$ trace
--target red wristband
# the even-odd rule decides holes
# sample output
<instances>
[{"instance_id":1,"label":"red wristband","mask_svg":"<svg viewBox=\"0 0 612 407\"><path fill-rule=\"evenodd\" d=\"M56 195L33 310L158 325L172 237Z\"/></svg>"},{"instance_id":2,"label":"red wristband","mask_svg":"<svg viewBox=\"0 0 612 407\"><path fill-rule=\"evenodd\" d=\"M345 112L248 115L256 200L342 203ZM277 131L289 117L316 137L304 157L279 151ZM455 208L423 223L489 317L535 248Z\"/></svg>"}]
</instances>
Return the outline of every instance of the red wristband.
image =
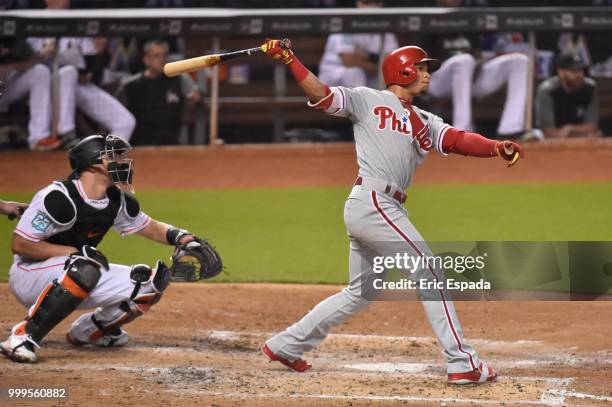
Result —
<instances>
[{"instance_id":1,"label":"red wristband","mask_svg":"<svg viewBox=\"0 0 612 407\"><path fill-rule=\"evenodd\" d=\"M295 79L298 83L301 82L306 79L310 71L304 66L298 58L294 56L294 57L293 61L289 64L289 68L291 71Z\"/></svg>"}]
</instances>

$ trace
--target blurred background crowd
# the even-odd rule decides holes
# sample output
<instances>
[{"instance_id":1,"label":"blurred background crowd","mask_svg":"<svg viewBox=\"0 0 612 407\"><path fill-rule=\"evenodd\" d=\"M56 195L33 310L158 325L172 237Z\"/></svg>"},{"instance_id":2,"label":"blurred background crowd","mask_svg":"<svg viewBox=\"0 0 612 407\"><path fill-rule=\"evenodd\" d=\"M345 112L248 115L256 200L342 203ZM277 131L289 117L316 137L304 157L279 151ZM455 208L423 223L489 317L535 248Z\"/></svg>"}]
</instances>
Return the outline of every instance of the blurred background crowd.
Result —
<instances>
[{"instance_id":1,"label":"blurred background crowd","mask_svg":"<svg viewBox=\"0 0 612 407\"><path fill-rule=\"evenodd\" d=\"M294 48L304 64L329 85L380 87L378 68L381 55L403 45L416 44L426 49L430 56L442 60L442 66L432 77L428 93L414 103L438 114L458 128L479 131L491 138L501 137L528 140L575 137L600 137L612 134L612 51L605 32L538 32L534 68L529 66L527 33L513 32L462 35L450 33L436 35L356 34L333 34L328 37L300 37L294 39ZM109 132L129 140L134 145L206 144L211 73L207 71L168 78L162 71L165 62L210 53L211 39L170 37L166 38L18 38L5 36L0 38L0 77L2 81L0 101L0 148L27 148L40 151L70 148L83 135ZM254 57L220 66L220 89L219 134L227 143L262 142L347 141L351 136L350 123L308 111L298 89L289 81L279 89L276 69L263 58ZM401 7L612 6L612 0L555 1L443 0L306 0L287 2L276 1L116 0L0 0L1 9L62 9L200 7L273 8L312 7ZM229 38L222 41L222 49L232 50L256 46L255 38ZM532 95L528 94L528 81L535 80ZM533 120L527 120L526 109L533 111ZM57 78L50 75L55 67Z\"/></svg>"}]
</instances>

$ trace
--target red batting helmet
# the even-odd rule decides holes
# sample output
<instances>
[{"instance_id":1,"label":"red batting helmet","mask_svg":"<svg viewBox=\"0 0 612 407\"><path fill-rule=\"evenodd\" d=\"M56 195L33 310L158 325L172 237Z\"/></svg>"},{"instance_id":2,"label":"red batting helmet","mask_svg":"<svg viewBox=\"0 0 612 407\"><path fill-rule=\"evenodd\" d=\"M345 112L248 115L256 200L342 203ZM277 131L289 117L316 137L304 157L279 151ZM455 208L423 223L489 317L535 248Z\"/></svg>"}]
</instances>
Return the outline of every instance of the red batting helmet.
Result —
<instances>
[{"instance_id":1,"label":"red batting helmet","mask_svg":"<svg viewBox=\"0 0 612 407\"><path fill-rule=\"evenodd\" d=\"M382 70L384 81L387 86L392 84L403 85L409 85L417 79L418 75L418 71L414 64L423 63L427 63L429 67L429 73L433 72L440 67L440 61L436 59L431 59L423 49L417 46L406 46L393 51L385 57L382 66Z\"/></svg>"}]
</instances>

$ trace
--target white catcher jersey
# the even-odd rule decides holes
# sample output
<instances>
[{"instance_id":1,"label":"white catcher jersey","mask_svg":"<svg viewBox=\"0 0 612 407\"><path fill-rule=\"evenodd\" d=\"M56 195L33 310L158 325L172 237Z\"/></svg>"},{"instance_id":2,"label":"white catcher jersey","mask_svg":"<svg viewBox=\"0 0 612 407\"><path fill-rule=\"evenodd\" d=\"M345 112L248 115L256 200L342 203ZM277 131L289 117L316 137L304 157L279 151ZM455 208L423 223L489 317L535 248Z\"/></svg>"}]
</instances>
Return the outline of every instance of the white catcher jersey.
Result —
<instances>
[{"instance_id":1,"label":"white catcher jersey","mask_svg":"<svg viewBox=\"0 0 612 407\"><path fill-rule=\"evenodd\" d=\"M24 213L16 227L14 233L28 240L35 242L45 240L58 233L71 229L76 220L76 217L71 221L65 224L60 223L53 218L48 212L45 207L44 202L45 197L52 191L57 190L66 195L71 202L69 194L63 185L59 182L54 182L36 193L27 209ZM125 201L122 193L121 206L114 221L113 228L123 236L137 232L147 226L150 222L150 217L141 211L135 217L131 217L126 210ZM106 197L100 200L92 200L87 197L81 185L80 180L72 180L83 199L87 204L97 209L104 209L109 203L109 199ZM19 263L22 259L18 255L15 255L14 261Z\"/></svg>"},{"instance_id":2,"label":"white catcher jersey","mask_svg":"<svg viewBox=\"0 0 612 407\"><path fill-rule=\"evenodd\" d=\"M348 118L352 121L360 176L379 179L392 183L401 189L406 189L410 184L415 170L432 148L445 155L442 149L442 141L446 131L452 127L445 123L440 117L408 104L403 104L397 96L388 90L381 91L365 87L350 88L344 87L332 87L329 97L333 97L332 103L325 111L329 114ZM325 102L327 98L315 104L308 104L315 108Z\"/></svg>"}]
</instances>

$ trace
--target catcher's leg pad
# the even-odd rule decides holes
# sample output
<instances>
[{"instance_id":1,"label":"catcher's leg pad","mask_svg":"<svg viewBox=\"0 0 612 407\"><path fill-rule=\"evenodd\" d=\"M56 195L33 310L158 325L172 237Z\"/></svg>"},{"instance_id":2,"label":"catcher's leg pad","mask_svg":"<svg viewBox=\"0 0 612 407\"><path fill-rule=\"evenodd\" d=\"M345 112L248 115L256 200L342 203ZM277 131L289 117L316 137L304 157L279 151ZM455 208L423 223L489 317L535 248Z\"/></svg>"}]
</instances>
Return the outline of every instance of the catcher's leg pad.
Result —
<instances>
[{"instance_id":1,"label":"catcher's leg pad","mask_svg":"<svg viewBox=\"0 0 612 407\"><path fill-rule=\"evenodd\" d=\"M101 275L99 269L87 260L79 259L69 264L66 272L61 282L55 280L45 288L29 311L26 320L25 330L35 342L39 343L55 326L73 312L78 306L89 294L97 284Z\"/></svg>"},{"instance_id":2,"label":"catcher's leg pad","mask_svg":"<svg viewBox=\"0 0 612 407\"><path fill-rule=\"evenodd\" d=\"M103 346L113 346L112 341L104 341L104 337L119 337L121 333L121 327L146 313L150 307L159 301L169 281L168 270L164 262L158 261L155 268L140 264L132 266L130 273L131 280L134 285L134 289L129 299L114 306L96 309L94 312L83 315L73 323L68 334L68 340L75 345L92 344L99 344Z\"/></svg>"}]
</instances>

